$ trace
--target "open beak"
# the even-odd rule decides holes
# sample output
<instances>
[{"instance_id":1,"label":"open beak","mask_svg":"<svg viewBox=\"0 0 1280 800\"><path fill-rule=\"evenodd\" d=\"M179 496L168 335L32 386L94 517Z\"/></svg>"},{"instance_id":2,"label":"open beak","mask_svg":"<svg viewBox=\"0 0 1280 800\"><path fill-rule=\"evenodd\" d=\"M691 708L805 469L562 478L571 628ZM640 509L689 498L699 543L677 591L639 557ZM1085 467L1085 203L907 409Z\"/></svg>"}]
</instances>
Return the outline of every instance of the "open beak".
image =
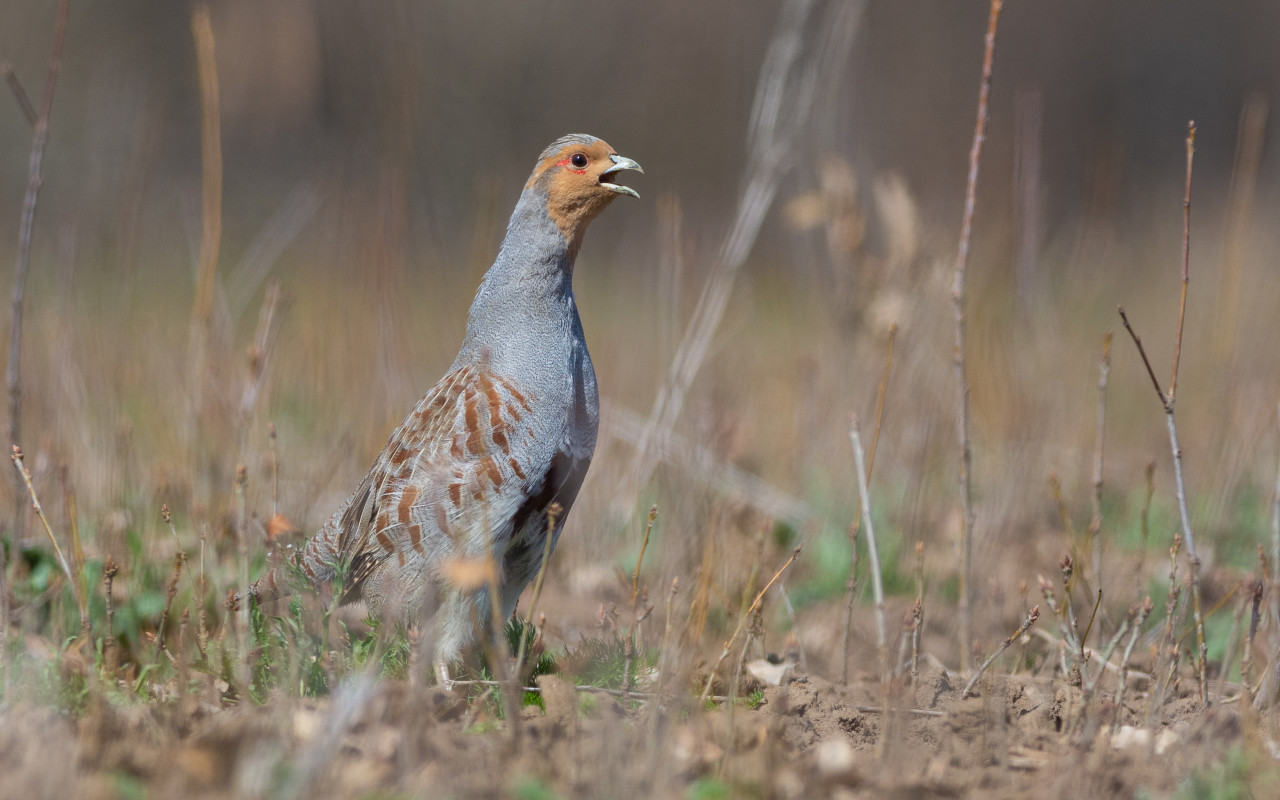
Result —
<instances>
[{"instance_id":1,"label":"open beak","mask_svg":"<svg viewBox=\"0 0 1280 800\"><path fill-rule=\"evenodd\" d=\"M617 155L609 156L613 164L601 174L600 184L607 189L617 193L639 198L638 193L630 187L605 181L605 177L609 176L624 170L632 170L643 173L641 166L635 160Z\"/></svg>"}]
</instances>

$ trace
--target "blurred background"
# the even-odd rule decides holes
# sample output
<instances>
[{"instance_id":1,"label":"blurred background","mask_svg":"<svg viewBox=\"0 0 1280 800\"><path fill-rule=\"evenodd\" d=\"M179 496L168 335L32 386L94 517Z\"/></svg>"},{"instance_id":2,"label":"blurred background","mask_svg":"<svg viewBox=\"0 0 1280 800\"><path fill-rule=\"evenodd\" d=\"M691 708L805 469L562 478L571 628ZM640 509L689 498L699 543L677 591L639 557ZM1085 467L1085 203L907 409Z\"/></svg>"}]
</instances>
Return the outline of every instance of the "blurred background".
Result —
<instances>
[{"instance_id":1,"label":"blurred background","mask_svg":"<svg viewBox=\"0 0 1280 800\"><path fill-rule=\"evenodd\" d=\"M508 214L539 151L561 133L589 131L644 165L639 201L620 200L592 226L574 278L609 417L587 487L561 549L562 584L588 595L634 557L639 522L618 506L659 504L662 575L717 561L704 532L724 528L719 557L768 527L767 563L802 539L817 553L802 563L802 605L838 595L849 566L844 529L855 514L848 417L871 420L889 324L899 328L873 488L891 565L923 540L935 593L953 569L957 495L949 295L974 119L988 3L975 0L836 2L644 2L341 3L328 0L210 1L221 106L223 222L206 376L189 380L191 318L202 221L201 106L189 3L118 2L72 3L35 227L24 355L24 447L44 486L66 465L97 555L117 549L132 531L160 549L158 503L216 531L228 513L235 464L249 465L251 504L262 521L278 510L311 531L359 480L393 426L453 360L473 289L496 252ZM1271 112L1280 88L1280 4L1081 0L1008 4L1001 25L969 272L970 354L978 508L979 601L1013 619L1016 581L1053 568L1068 540L1047 481L1055 473L1078 530L1088 521L1100 345L1125 304L1164 382L1177 318L1186 122L1197 121L1190 289L1178 413L1197 525L1209 531L1208 560L1248 568L1268 529L1280 383L1278 238L1280 171ZM682 451L665 453L654 480L626 490L636 425L648 413L736 216L753 155L750 125L762 69L782 30L807 71L780 84L788 136L772 199L675 428ZM1163 417L1130 341L1115 339L1104 470L1108 553L1135 552L1146 463L1156 462L1155 538L1166 544L1174 526L1171 468ZM57 4L14 0L5 5L0 56L39 102ZM0 104L0 253L13 263L32 130L6 89ZM278 430L279 494L273 501L268 423ZM779 502L762 508L759 479Z\"/></svg>"}]
</instances>

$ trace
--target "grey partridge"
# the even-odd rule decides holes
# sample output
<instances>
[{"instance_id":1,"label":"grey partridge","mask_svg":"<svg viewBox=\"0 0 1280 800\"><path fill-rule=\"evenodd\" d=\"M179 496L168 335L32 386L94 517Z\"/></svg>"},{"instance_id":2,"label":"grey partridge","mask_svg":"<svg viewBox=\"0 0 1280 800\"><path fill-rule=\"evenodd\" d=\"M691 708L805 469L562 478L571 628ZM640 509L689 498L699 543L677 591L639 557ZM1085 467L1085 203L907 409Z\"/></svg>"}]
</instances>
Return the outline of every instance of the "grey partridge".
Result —
<instances>
[{"instance_id":1,"label":"grey partridge","mask_svg":"<svg viewBox=\"0 0 1280 800\"><path fill-rule=\"evenodd\" d=\"M265 601L305 588L320 588L342 574L342 602L364 600L372 617L420 630L440 671L476 643L493 610L488 588L461 585L450 577L451 565L490 559L498 568L497 584L502 618L510 616L521 593L539 569L548 535L553 548L591 462L597 437L599 407L596 380L572 290L573 266L588 224L618 195L639 196L632 188L612 182L617 172L642 169L596 137L574 133L554 141L541 155L515 207L496 261L486 274L471 304L464 341L452 366L393 433L362 482L341 507L289 562L271 569L243 594ZM548 510L554 502L562 510L549 523Z\"/></svg>"}]
</instances>

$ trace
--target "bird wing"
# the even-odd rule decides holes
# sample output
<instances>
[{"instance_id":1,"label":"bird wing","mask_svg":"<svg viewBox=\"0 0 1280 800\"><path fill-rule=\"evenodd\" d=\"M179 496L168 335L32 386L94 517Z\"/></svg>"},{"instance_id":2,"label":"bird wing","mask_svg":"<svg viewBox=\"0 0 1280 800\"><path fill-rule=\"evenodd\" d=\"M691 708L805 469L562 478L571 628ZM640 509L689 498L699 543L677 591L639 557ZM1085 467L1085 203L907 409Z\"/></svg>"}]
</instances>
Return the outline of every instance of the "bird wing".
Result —
<instances>
[{"instance_id":1,"label":"bird wing","mask_svg":"<svg viewBox=\"0 0 1280 800\"><path fill-rule=\"evenodd\" d=\"M500 560L520 512L546 483L555 453L563 438L553 429L540 429L532 413L534 399L513 382L494 373L483 363L463 363L442 378L392 434L387 445L343 512L339 524L339 551L347 560L344 601L359 597L364 583L386 560L397 559L401 565L414 554L440 565L451 558L481 558L491 553Z\"/></svg>"}]
</instances>

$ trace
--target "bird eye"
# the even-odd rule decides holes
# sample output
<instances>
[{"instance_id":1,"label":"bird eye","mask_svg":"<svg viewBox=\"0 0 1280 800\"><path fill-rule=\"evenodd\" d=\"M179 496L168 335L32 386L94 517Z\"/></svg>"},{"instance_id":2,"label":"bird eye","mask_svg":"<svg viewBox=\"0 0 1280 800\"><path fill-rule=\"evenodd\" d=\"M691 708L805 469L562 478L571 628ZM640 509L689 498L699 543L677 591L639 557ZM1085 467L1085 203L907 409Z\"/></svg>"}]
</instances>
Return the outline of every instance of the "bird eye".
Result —
<instances>
[{"instance_id":1,"label":"bird eye","mask_svg":"<svg viewBox=\"0 0 1280 800\"><path fill-rule=\"evenodd\" d=\"M578 169L582 169L586 167L588 163L587 157L582 153L577 153L572 156L570 160L573 166Z\"/></svg>"}]
</instances>

